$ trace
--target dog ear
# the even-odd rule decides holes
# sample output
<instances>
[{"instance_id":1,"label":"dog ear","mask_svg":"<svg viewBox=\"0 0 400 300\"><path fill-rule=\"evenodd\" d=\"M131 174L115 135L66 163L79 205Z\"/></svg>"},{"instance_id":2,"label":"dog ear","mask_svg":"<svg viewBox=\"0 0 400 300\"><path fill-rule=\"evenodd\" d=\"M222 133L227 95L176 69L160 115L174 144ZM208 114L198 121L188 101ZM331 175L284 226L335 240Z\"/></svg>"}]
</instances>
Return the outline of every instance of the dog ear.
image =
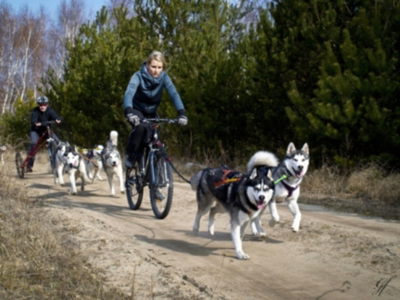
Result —
<instances>
[{"instance_id":1,"label":"dog ear","mask_svg":"<svg viewBox=\"0 0 400 300\"><path fill-rule=\"evenodd\" d=\"M302 152L303 150L308 156L309 154L309 148L307 143L305 143L302 148Z\"/></svg>"},{"instance_id":2,"label":"dog ear","mask_svg":"<svg viewBox=\"0 0 400 300\"><path fill-rule=\"evenodd\" d=\"M287 151L287 155L289 155L294 152L296 151L296 149L295 145L291 142L288 146Z\"/></svg>"},{"instance_id":3,"label":"dog ear","mask_svg":"<svg viewBox=\"0 0 400 300\"><path fill-rule=\"evenodd\" d=\"M267 177L272 181L273 181L273 177L271 169L269 169L267 173Z\"/></svg>"},{"instance_id":4,"label":"dog ear","mask_svg":"<svg viewBox=\"0 0 400 300\"><path fill-rule=\"evenodd\" d=\"M252 172L250 173L250 177L249 175L250 180L252 180L257 177L257 168L253 168Z\"/></svg>"}]
</instances>

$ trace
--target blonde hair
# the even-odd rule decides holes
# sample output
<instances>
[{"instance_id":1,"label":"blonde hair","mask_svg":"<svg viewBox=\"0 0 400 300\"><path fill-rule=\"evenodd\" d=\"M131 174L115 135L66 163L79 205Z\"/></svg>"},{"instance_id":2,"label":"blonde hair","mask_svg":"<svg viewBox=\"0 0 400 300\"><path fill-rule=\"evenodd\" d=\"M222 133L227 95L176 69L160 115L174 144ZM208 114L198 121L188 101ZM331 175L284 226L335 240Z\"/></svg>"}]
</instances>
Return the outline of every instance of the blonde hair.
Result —
<instances>
[{"instance_id":1,"label":"blonde hair","mask_svg":"<svg viewBox=\"0 0 400 300\"><path fill-rule=\"evenodd\" d=\"M165 61L165 56L159 51L153 51L148 57L146 61L147 65L149 65L153 59L154 60L155 60L162 63L163 64L163 68L164 70L167 66L166 59Z\"/></svg>"}]
</instances>

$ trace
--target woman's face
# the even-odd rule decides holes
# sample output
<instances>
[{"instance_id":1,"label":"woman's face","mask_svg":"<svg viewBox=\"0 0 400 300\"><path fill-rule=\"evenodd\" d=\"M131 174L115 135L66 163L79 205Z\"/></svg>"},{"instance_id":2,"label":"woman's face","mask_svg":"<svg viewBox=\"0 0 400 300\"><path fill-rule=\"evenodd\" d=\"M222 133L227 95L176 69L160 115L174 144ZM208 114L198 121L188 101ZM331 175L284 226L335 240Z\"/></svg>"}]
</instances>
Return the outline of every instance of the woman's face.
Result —
<instances>
[{"instance_id":1,"label":"woman's face","mask_svg":"<svg viewBox=\"0 0 400 300\"><path fill-rule=\"evenodd\" d=\"M148 73L154 77L159 77L163 69L163 63L153 59L150 63L147 64L147 67Z\"/></svg>"}]
</instances>

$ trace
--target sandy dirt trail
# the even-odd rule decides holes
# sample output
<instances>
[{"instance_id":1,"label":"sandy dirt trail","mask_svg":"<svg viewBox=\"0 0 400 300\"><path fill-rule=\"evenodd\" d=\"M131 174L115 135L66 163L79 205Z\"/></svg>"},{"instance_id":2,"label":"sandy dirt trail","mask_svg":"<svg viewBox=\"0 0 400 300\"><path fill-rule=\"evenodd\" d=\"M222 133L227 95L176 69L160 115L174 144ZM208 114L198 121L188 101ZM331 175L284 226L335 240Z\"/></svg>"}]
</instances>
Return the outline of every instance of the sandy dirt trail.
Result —
<instances>
[{"instance_id":1,"label":"sandy dirt trail","mask_svg":"<svg viewBox=\"0 0 400 300\"><path fill-rule=\"evenodd\" d=\"M277 205L282 222L273 228L268 227L269 214L263 216L262 221L268 238L262 240L252 236L249 229L243 241L244 251L252 257L247 261L237 260L231 239L228 215L218 215L215 224L215 234L212 238L207 231L208 217L203 217L199 234L193 236L192 229L196 208L195 192L191 190L189 184L175 180L174 201L169 216L163 220L155 219L146 193L141 209L137 211L129 210L125 196L117 190L117 196L111 197L107 180L87 185L84 191L75 196L68 196L69 180L65 174L66 186L54 185L53 178L45 164L37 164L33 173L28 173L24 179L15 178L16 170L10 167L10 176L26 188L32 200L41 202L55 225L70 233L70 242L75 244L88 259L88 265L102 269L101 274L109 284L117 287L129 295L134 294L134 299L339 299L400 299L400 223L363 217L352 214L340 214L327 211L317 206L301 205L302 217L301 230L293 234L290 229L292 217L285 203Z\"/></svg>"}]
</instances>

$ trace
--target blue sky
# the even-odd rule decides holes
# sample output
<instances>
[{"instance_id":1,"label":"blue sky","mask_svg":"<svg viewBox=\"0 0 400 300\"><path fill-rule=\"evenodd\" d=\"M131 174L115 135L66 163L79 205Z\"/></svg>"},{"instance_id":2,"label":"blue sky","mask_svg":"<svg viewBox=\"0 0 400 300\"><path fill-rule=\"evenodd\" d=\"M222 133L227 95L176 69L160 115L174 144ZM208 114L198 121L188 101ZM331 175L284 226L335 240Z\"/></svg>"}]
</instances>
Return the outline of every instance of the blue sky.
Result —
<instances>
[{"instance_id":1,"label":"blue sky","mask_svg":"<svg viewBox=\"0 0 400 300\"><path fill-rule=\"evenodd\" d=\"M15 12L18 12L20 8L26 5L34 12L38 12L41 5L45 7L45 8L52 16L54 18L57 12L57 9L61 2L61 0L5 0L6 3L10 4L13 8ZM86 12L91 13L94 17L96 11L100 10L103 5L107 5L108 0L84 0L86 8ZM69 0L66 1L69 3Z\"/></svg>"}]
</instances>

